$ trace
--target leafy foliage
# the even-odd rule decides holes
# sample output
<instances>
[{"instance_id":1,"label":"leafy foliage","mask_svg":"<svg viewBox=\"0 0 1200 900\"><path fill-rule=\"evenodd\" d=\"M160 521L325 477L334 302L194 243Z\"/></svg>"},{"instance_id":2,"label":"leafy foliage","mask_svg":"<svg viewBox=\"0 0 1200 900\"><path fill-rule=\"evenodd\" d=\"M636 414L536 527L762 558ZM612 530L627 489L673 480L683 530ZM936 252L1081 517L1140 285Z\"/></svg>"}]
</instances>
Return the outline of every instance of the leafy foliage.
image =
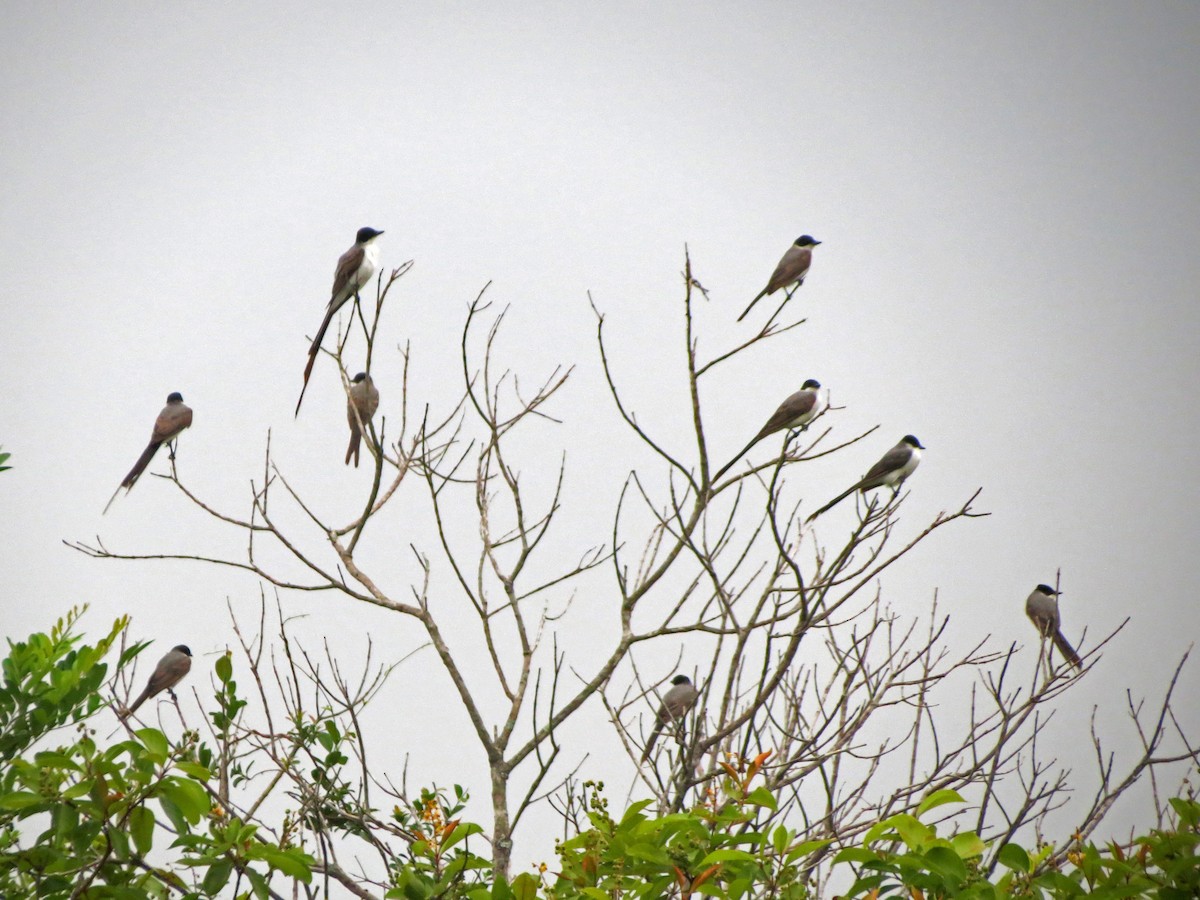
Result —
<instances>
[{"instance_id":1,"label":"leafy foliage","mask_svg":"<svg viewBox=\"0 0 1200 900\"><path fill-rule=\"evenodd\" d=\"M601 784L585 783L586 826L557 845L558 869L544 865L506 880L472 846L483 828L464 819L470 796L465 788L423 790L413 803L395 806L383 826L356 805L346 743L358 738L332 718L296 716L288 733L291 754L275 766L277 774L303 766L314 796L288 795L297 805L269 824L258 809L238 813L229 791L271 766L267 749L230 759L226 743L248 702L240 693L229 653L214 663L213 745L186 728L174 740L157 727L125 728L122 738L108 744L97 734L110 710L101 690L110 677L107 660L121 640L128 621L120 618L95 646L83 644L74 612L46 633L10 645L0 699L0 897L269 897L326 894L319 882L332 876L365 897L377 897L306 844L305 834L318 835L320 844L353 836L382 849L400 835L402 849L390 852L386 898L494 900L607 900L611 898L805 898L825 896L835 884L846 898L1014 898L1139 897L1178 900L1200 896L1200 804L1191 796L1172 799L1173 827L1155 830L1125 846L1098 846L1077 838L1063 858L1050 846L1028 849L1012 841L995 848L970 831L942 835L931 819L942 807L966 802L952 790L933 791L913 812L880 820L857 844L837 849L784 824L769 824L779 800L760 783L768 751L751 760L722 764L724 774L692 808L654 816L649 799L636 802L618 816L611 814ZM145 647L137 643L117 655L114 677ZM832 852L831 877L822 885L816 880L817 865Z\"/></svg>"}]
</instances>

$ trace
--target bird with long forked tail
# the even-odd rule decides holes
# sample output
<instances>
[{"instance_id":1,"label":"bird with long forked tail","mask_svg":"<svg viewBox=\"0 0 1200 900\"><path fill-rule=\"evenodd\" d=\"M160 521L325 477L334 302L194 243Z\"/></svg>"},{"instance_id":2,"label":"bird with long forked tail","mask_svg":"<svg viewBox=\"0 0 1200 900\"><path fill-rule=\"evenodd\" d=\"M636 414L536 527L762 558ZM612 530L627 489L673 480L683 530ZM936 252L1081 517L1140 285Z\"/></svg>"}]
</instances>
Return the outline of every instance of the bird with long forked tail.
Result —
<instances>
[{"instance_id":1,"label":"bird with long forked tail","mask_svg":"<svg viewBox=\"0 0 1200 900\"><path fill-rule=\"evenodd\" d=\"M871 468L862 479L819 509L808 518L810 522L856 491L864 492L879 487L891 487L894 498L906 479L913 473L919 464L924 447L916 437L910 434L905 436L878 461Z\"/></svg>"},{"instance_id":2,"label":"bird with long forked tail","mask_svg":"<svg viewBox=\"0 0 1200 900\"><path fill-rule=\"evenodd\" d=\"M367 428L379 406L379 392L369 374L360 371L354 378L350 388L347 403L347 417L350 429L350 439L345 460L347 466L353 457L355 467L359 467L360 453L360 445L364 430Z\"/></svg>"},{"instance_id":3,"label":"bird with long forked tail","mask_svg":"<svg viewBox=\"0 0 1200 900\"><path fill-rule=\"evenodd\" d=\"M193 415L191 408L185 405L181 393L173 392L168 396L166 405L160 412L155 422L150 441L140 457L118 487L106 505L102 513L106 513L122 488L130 491L152 459L162 444L172 442L184 430L192 425ZM170 457L174 459L173 448Z\"/></svg>"},{"instance_id":4,"label":"bird with long forked tail","mask_svg":"<svg viewBox=\"0 0 1200 900\"><path fill-rule=\"evenodd\" d=\"M378 267L378 248L374 241L385 232L368 227L358 229L354 245L338 259L331 295L324 318L312 342L304 372L302 390L294 413L298 415L314 364L327 330L335 313L369 281Z\"/></svg>"},{"instance_id":5,"label":"bird with long forked tail","mask_svg":"<svg viewBox=\"0 0 1200 900\"><path fill-rule=\"evenodd\" d=\"M787 289L794 285L798 287L802 285L811 265L813 249L822 242L816 240L810 235L801 235L784 254L766 285L738 318L739 322L746 317L762 297L771 295L781 288Z\"/></svg>"},{"instance_id":6,"label":"bird with long forked tail","mask_svg":"<svg viewBox=\"0 0 1200 900\"><path fill-rule=\"evenodd\" d=\"M814 379L808 379L803 384L800 390L792 394L784 400L759 431L734 457L713 476L712 481L716 481L752 448L758 442L779 431L805 428L827 408L828 400L821 390L821 383Z\"/></svg>"}]
</instances>

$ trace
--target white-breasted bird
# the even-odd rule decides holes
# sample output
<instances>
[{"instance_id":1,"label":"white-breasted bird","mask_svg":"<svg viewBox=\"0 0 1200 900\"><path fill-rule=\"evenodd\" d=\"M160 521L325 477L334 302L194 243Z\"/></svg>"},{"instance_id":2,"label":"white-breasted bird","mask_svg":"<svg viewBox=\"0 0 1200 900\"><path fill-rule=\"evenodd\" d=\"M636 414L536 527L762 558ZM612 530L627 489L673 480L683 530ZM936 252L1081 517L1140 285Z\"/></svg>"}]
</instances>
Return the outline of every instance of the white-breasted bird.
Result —
<instances>
[{"instance_id":1,"label":"white-breasted bird","mask_svg":"<svg viewBox=\"0 0 1200 900\"><path fill-rule=\"evenodd\" d=\"M879 487L891 487L894 497L899 491L904 482L919 465L924 447L915 436L910 434L905 436L878 461L871 468L862 479L812 514L807 521L811 521L856 491L864 492Z\"/></svg>"},{"instance_id":2,"label":"white-breasted bird","mask_svg":"<svg viewBox=\"0 0 1200 900\"><path fill-rule=\"evenodd\" d=\"M717 480L758 442L776 432L804 428L819 416L828 407L828 399L822 391L820 383L814 379L808 379L803 383L802 388L785 399L753 438L724 466L713 476L712 481Z\"/></svg>"},{"instance_id":3,"label":"white-breasted bird","mask_svg":"<svg viewBox=\"0 0 1200 900\"><path fill-rule=\"evenodd\" d=\"M304 381L296 409L296 416L299 411L311 372L326 332L334 314L370 280L378 266L378 248L374 241L385 232L368 227L358 229L354 245L338 259L331 295L324 318L313 340L304 372Z\"/></svg>"},{"instance_id":4,"label":"white-breasted bird","mask_svg":"<svg viewBox=\"0 0 1200 900\"><path fill-rule=\"evenodd\" d=\"M806 234L798 238L782 257L767 284L738 318L739 323L748 314L762 297L772 294L781 288L787 289L794 285L798 287L802 284L811 265L813 249L822 242Z\"/></svg>"},{"instance_id":5,"label":"white-breasted bird","mask_svg":"<svg viewBox=\"0 0 1200 900\"><path fill-rule=\"evenodd\" d=\"M1026 599L1026 613L1044 639L1050 638L1066 660L1077 669L1082 669L1082 659L1061 633L1061 619L1058 602L1060 592L1046 584L1038 584Z\"/></svg>"}]
</instances>

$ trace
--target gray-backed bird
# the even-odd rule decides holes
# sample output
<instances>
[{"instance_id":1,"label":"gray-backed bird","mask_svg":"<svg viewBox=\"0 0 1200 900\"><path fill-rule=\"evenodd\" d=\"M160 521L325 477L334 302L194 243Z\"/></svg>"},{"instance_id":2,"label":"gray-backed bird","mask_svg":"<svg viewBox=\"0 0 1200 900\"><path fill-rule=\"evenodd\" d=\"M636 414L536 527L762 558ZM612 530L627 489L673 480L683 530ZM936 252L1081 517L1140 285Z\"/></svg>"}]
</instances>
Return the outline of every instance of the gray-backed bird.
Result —
<instances>
[{"instance_id":1,"label":"gray-backed bird","mask_svg":"<svg viewBox=\"0 0 1200 900\"><path fill-rule=\"evenodd\" d=\"M802 284L811 265L813 248L821 243L809 235L801 235L784 254L763 290L756 296L745 310L738 318L739 323L746 316L762 297L772 294L781 288L787 289L794 285L798 287Z\"/></svg>"},{"instance_id":2,"label":"gray-backed bird","mask_svg":"<svg viewBox=\"0 0 1200 900\"><path fill-rule=\"evenodd\" d=\"M671 724L678 726L682 724L684 718L697 701L699 693L688 677L684 675L676 675L671 682L672 686L663 696L661 704L656 716L656 722L648 738L641 759L642 764L647 761L659 736L666 725Z\"/></svg>"},{"instance_id":3,"label":"gray-backed bird","mask_svg":"<svg viewBox=\"0 0 1200 900\"><path fill-rule=\"evenodd\" d=\"M1044 639L1049 638L1057 647L1065 659L1077 669L1082 669L1082 659L1072 646L1067 641L1061 631L1061 618L1057 599L1061 592L1045 584L1038 584L1026 599L1026 613Z\"/></svg>"},{"instance_id":4,"label":"gray-backed bird","mask_svg":"<svg viewBox=\"0 0 1200 900\"><path fill-rule=\"evenodd\" d=\"M339 258L327 311L310 347L308 360L304 372L304 381L296 409L298 414L313 366L328 327L335 313L369 281L378 267L378 248L374 241L385 232L368 227L358 229L354 245Z\"/></svg>"},{"instance_id":5,"label":"gray-backed bird","mask_svg":"<svg viewBox=\"0 0 1200 900\"><path fill-rule=\"evenodd\" d=\"M805 428L827 408L828 400L822 392L820 383L814 379L807 379L801 389L787 397L748 444L714 475L712 481L717 480L758 442L779 431Z\"/></svg>"},{"instance_id":6,"label":"gray-backed bird","mask_svg":"<svg viewBox=\"0 0 1200 900\"><path fill-rule=\"evenodd\" d=\"M347 415L350 431L350 439L345 461L348 466L353 456L355 468L359 465L360 444L363 433L371 421L378 408L379 402L379 393L368 373L360 372L354 378L349 391L347 406Z\"/></svg>"},{"instance_id":7,"label":"gray-backed bird","mask_svg":"<svg viewBox=\"0 0 1200 900\"><path fill-rule=\"evenodd\" d=\"M924 447L915 436L910 434L905 436L878 461L871 468L861 480L812 514L807 521L811 521L856 491L864 492L879 487L891 487L895 498L903 483L915 470L919 464Z\"/></svg>"},{"instance_id":8,"label":"gray-backed bird","mask_svg":"<svg viewBox=\"0 0 1200 900\"><path fill-rule=\"evenodd\" d=\"M174 698L173 688L190 672L192 654L188 646L180 644L174 647L164 655L156 665L145 689L121 717L125 718L132 715L144 702L165 690Z\"/></svg>"},{"instance_id":9,"label":"gray-backed bird","mask_svg":"<svg viewBox=\"0 0 1200 900\"><path fill-rule=\"evenodd\" d=\"M116 490L102 511L106 513L121 489L131 490L162 444L172 442L180 433L191 425L193 420L193 410L184 404L181 393L173 392L168 396L166 405L160 412L155 422L149 443L135 464ZM174 459L174 450L172 446L170 458Z\"/></svg>"}]
</instances>

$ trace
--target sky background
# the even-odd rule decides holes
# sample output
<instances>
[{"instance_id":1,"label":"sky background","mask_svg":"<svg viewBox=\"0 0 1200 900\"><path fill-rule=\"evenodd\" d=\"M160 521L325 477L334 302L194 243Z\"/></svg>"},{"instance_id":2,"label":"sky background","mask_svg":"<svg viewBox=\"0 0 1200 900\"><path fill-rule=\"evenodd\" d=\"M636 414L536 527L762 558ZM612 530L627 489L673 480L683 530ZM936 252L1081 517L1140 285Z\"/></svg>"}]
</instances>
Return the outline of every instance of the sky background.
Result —
<instances>
[{"instance_id":1,"label":"sky background","mask_svg":"<svg viewBox=\"0 0 1200 900\"><path fill-rule=\"evenodd\" d=\"M207 663L232 640L226 606L253 617L260 585L236 572L186 564L92 561L61 543L98 537L121 552L236 552L241 543L213 527L164 482L147 476L102 519L102 506L142 449L167 393L180 390L196 415L179 448L185 482L224 509L245 511L270 428L277 461L316 504L349 517L369 488L368 470L344 470L344 399L328 358L319 359L300 419L292 418L308 341L323 313L335 261L362 224L380 228L383 266L416 260L387 313L375 365L384 414L398 420L399 343L412 341L411 408L448 408L460 386L458 341L467 304L489 280L492 301L511 308L500 345L505 361L531 383L561 363L578 366L547 424L525 446L531 480L567 449L567 498L576 505L562 551L587 543L581 520L610 517L622 476L632 464L662 476L649 458L612 453L618 421L602 387L588 292L605 315L627 401L681 452L689 446L679 303L683 245L712 300L698 312L701 350L713 353L752 331L733 322L799 233L824 241L796 302L808 324L729 365L705 387L709 435L719 455L731 454L806 377L819 378L839 406L835 436L881 426L864 444L805 470L815 504L841 490L907 431L928 446L902 519L907 534L983 486L978 506L994 515L940 533L883 585L902 613L927 607L935 588L963 648L990 633L998 648L1036 640L1022 610L1028 590L1062 570L1066 634L1096 636L1133 617L1055 722L1056 751L1077 766L1082 798L1091 788L1086 729L1095 704L1116 748L1131 735L1119 718L1126 689L1154 700L1200 630L1196 457L1200 327L1200 7L1193 3L947 4L356 4L333 7L24 4L7 9L0 83L1 263L11 279L0 341L0 441L14 468L0 476L0 634L19 639L85 601L93 637L124 612L157 654L183 640ZM406 662L389 686L376 727L389 747L412 752L417 782L470 781L487 812L479 752L454 753L457 718L433 656ZM396 659L420 644L413 622L324 594L282 598L303 633L352 658L370 636ZM582 606L583 631L613 620L602 595ZM367 548L381 562L407 546L401 534ZM1184 698L1200 690L1196 661L1183 672Z\"/></svg>"}]
</instances>

